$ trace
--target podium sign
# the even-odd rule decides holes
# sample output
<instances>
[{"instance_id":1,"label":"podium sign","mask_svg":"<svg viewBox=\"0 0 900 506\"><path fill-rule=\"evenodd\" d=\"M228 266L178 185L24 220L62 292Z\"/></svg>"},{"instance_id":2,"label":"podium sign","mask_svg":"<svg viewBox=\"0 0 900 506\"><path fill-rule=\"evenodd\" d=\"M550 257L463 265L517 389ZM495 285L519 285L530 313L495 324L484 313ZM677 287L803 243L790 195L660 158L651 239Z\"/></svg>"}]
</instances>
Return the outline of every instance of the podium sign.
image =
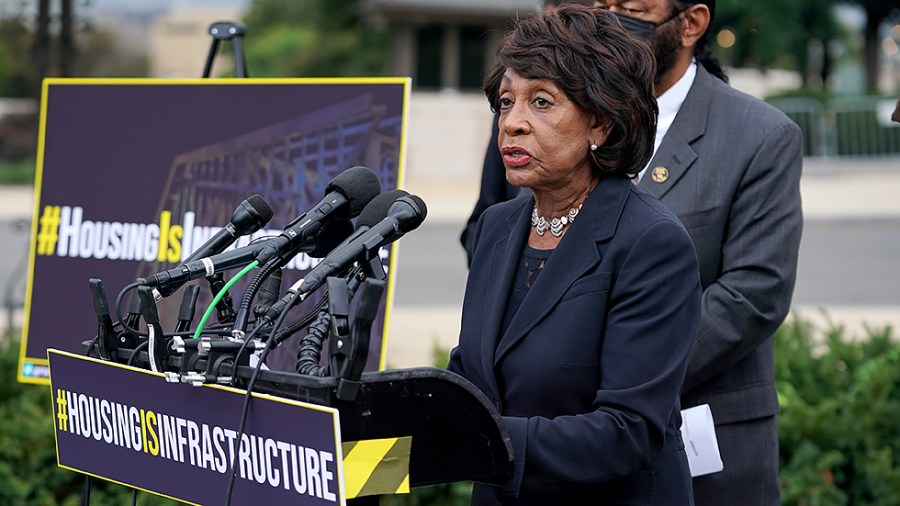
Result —
<instances>
[{"instance_id":1,"label":"podium sign","mask_svg":"<svg viewBox=\"0 0 900 506\"><path fill-rule=\"evenodd\" d=\"M58 466L194 504L223 504L234 457L237 453L237 470L232 497L235 504L285 504L316 505L345 504L338 411L332 408L254 393L241 442L236 439L245 391L216 386L193 387L183 384L168 384L161 374L48 349L56 427Z\"/></svg>"}]
</instances>

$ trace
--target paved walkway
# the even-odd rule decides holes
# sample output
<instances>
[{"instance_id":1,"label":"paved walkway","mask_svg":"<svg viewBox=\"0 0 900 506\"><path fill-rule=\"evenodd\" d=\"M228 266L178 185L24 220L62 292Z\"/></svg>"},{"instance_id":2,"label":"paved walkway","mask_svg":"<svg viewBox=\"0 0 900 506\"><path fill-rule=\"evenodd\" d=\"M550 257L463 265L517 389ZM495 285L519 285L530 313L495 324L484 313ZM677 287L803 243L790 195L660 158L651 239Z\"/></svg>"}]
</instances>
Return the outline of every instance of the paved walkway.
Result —
<instances>
[{"instance_id":1,"label":"paved walkway","mask_svg":"<svg viewBox=\"0 0 900 506\"><path fill-rule=\"evenodd\" d=\"M33 211L33 188L30 186L0 186L0 221L6 221L18 219L30 219Z\"/></svg>"}]
</instances>

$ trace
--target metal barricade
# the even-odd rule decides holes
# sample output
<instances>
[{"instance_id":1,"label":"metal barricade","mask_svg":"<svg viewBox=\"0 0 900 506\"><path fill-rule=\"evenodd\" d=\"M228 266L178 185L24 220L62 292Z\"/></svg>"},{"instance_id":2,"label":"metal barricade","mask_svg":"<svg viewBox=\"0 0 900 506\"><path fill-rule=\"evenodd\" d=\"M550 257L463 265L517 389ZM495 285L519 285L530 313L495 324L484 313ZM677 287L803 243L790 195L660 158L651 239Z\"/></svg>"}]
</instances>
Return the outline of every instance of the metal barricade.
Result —
<instances>
[{"instance_id":1,"label":"metal barricade","mask_svg":"<svg viewBox=\"0 0 900 506\"><path fill-rule=\"evenodd\" d=\"M834 119L835 145L835 155L840 156L868 157L900 154L900 128L896 125L886 124L878 118L877 112L879 103L885 99L878 97L863 96L865 97L840 97L829 101L828 108Z\"/></svg>"},{"instance_id":2,"label":"metal barricade","mask_svg":"<svg viewBox=\"0 0 900 506\"><path fill-rule=\"evenodd\" d=\"M0 329L0 336L10 336L21 326L22 312L24 307L25 285L28 257L27 238L30 228L30 221L26 219L8 219L0 221L0 233L4 238L4 248L0 248L0 251L4 251L7 262L0 276L0 283L2 283L2 300L3 312L0 318L4 323Z\"/></svg>"},{"instance_id":3,"label":"metal barricade","mask_svg":"<svg viewBox=\"0 0 900 506\"><path fill-rule=\"evenodd\" d=\"M900 155L900 125L891 122L883 113L886 103L892 107L896 99L873 96L856 96L854 97L836 97L823 104L818 100L810 97L801 97L774 99L769 102L781 110L800 126L805 138L805 146L804 155L809 156L829 156L862 158L896 156Z\"/></svg>"},{"instance_id":4,"label":"metal barricade","mask_svg":"<svg viewBox=\"0 0 900 506\"><path fill-rule=\"evenodd\" d=\"M793 97L769 101L772 105L781 110L791 119L798 124L803 132L805 141L804 156L824 156L829 154L825 116L825 108L819 100L808 97Z\"/></svg>"}]
</instances>

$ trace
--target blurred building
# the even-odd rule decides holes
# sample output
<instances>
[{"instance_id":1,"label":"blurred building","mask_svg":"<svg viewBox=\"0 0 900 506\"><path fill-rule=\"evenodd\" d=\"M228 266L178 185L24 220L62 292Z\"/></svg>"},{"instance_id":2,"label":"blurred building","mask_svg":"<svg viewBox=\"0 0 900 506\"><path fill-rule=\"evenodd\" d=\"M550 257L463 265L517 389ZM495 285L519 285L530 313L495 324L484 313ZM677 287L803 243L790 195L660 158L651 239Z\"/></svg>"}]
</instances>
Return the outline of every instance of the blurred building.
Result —
<instances>
[{"instance_id":1,"label":"blurred building","mask_svg":"<svg viewBox=\"0 0 900 506\"><path fill-rule=\"evenodd\" d=\"M243 10L231 7L217 7L205 5L199 6L177 6L160 14L153 19L149 32L150 77L169 78L196 78L201 77L212 40L207 30L212 23L218 21L235 21L243 18ZM212 70L213 76L230 72L233 62L228 58L217 57ZM221 54L222 45L218 48Z\"/></svg>"},{"instance_id":2,"label":"blurred building","mask_svg":"<svg viewBox=\"0 0 900 506\"><path fill-rule=\"evenodd\" d=\"M481 165L490 134L492 114L481 90L483 68L493 60L497 45L514 18L538 11L543 3L539 0L361 0L361 8L368 22L388 27L391 37L385 75L411 76L414 82L409 112L409 138L407 160L407 180L411 182L432 180L470 182L480 179ZM477 195L459 195L473 203Z\"/></svg>"},{"instance_id":3,"label":"blurred building","mask_svg":"<svg viewBox=\"0 0 900 506\"><path fill-rule=\"evenodd\" d=\"M519 15L531 13L540 9L542 2L538 0L457 0L450 2L439 0L361 0L361 8L370 22L387 26L391 34L390 53L386 69L387 74L413 76L415 88L419 90L457 89L466 90L480 89L483 68L491 59L498 42L509 25L509 21Z\"/></svg>"}]
</instances>

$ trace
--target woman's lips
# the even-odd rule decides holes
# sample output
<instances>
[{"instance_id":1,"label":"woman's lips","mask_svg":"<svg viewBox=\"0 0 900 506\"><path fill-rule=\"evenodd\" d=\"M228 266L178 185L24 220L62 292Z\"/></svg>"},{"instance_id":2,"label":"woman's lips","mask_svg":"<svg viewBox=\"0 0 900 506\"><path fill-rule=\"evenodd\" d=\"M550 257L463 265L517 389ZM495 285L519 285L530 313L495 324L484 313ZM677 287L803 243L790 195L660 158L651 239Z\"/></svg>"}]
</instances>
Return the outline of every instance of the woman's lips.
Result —
<instances>
[{"instance_id":1,"label":"woman's lips","mask_svg":"<svg viewBox=\"0 0 900 506\"><path fill-rule=\"evenodd\" d=\"M501 148L502 159L505 165L509 167L519 167L528 164L532 158L529 152L524 148L516 146L509 146Z\"/></svg>"}]
</instances>

